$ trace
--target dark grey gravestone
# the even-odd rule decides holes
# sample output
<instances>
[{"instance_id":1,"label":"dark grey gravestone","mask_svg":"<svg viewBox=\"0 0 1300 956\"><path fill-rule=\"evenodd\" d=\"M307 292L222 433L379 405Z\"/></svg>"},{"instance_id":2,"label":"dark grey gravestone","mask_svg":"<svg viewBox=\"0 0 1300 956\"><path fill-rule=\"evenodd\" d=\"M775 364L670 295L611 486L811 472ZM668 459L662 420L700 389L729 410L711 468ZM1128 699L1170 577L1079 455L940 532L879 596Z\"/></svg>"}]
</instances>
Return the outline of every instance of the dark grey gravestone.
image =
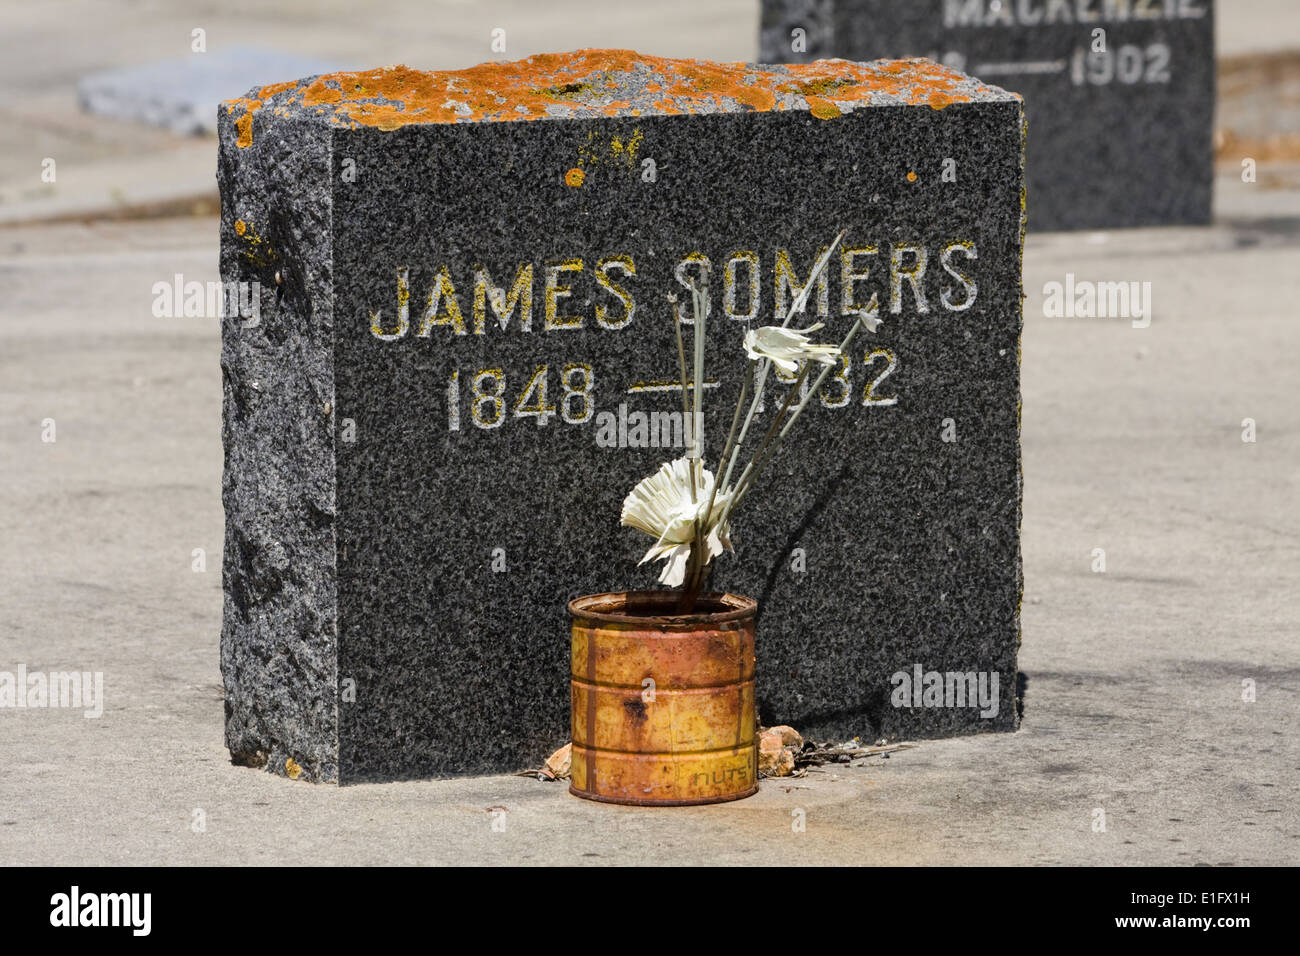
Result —
<instances>
[{"instance_id":1,"label":"dark grey gravestone","mask_svg":"<svg viewBox=\"0 0 1300 956\"><path fill-rule=\"evenodd\" d=\"M889 56L926 56L1023 95L1028 121L1028 226L1035 231L1209 223L1213 169L1212 129L1215 89L1212 0L762 0L761 59L770 62L798 62L831 56L858 60ZM1094 52L1096 30L1104 30L1104 52Z\"/></svg>"},{"instance_id":2,"label":"dark grey gravestone","mask_svg":"<svg viewBox=\"0 0 1300 956\"><path fill-rule=\"evenodd\" d=\"M745 330L778 321L824 245L842 228L847 238L808 305L834 342L873 304L885 320L877 335L863 332L733 525L737 554L718 559L714 585L759 599L759 693L763 720L793 724L816 738L924 737L1014 728L1020 593L1019 333L1021 328L1022 112L1018 97L922 62L752 68L591 51L436 75L398 69L339 75L257 91L224 107L219 128L223 279L260 283L260 322L228 320L223 335L226 542L223 652L228 744L235 761L314 780L353 782L532 767L568 738L568 599L583 593L656 586L658 566L636 566L651 540L618 524L621 502L635 483L682 453L675 341L665 297L707 257L713 263L705 414L708 463L715 465L741 384ZM919 669L997 681L998 700L985 707L903 686ZM756 435L770 423L784 387L771 379Z\"/></svg>"}]
</instances>

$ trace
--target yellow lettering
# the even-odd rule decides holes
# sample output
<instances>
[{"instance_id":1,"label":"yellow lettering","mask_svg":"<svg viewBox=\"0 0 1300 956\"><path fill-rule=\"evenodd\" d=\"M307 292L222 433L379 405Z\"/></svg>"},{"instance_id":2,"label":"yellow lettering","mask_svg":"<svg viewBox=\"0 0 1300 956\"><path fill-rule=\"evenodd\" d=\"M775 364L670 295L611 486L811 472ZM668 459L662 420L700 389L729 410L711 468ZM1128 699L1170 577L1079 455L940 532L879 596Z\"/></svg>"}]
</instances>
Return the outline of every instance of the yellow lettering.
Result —
<instances>
[{"instance_id":1,"label":"yellow lettering","mask_svg":"<svg viewBox=\"0 0 1300 956\"><path fill-rule=\"evenodd\" d=\"M390 332L384 330L380 313L376 311L370 313L371 329L372 334L382 340L388 341L400 338L406 334L409 328L409 271L407 267L398 267L397 272L397 297L398 301L397 320L397 328Z\"/></svg>"},{"instance_id":2,"label":"yellow lettering","mask_svg":"<svg viewBox=\"0 0 1300 956\"><path fill-rule=\"evenodd\" d=\"M775 288L776 318L785 319L787 312L787 295L793 295L797 298L804 290L808 283L800 283L792 264L787 250L779 248L776 252L776 260L774 280ZM824 269L817 280L817 310L819 315L825 317L828 313L829 293L828 274ZM813 258L813 266L827 252L827 248L823 246ZM808 311L805 303L804 312Z\"/></svg>"},{"instance_id":3,"label":"yellow lettering","mask_svg":"<svg viewBox=\"0 0 1300 956\"><path fill-rule=\"evenodd\" d=\"M571 287L560 283L560 272L579 272L585 267L581 258L572 258L563 260L547 262L546 269L545 310L545 330L570 328L575 329L583 327L584 316L566 316L559 314L559 300L568 297L572 294Z\"/></svg>"},{"instance_id":4,"label":"yellow lettering","mask_svg":"<svg viewBox=\"0 0 1300 956\"><path fill-rule=\"evenodd\" d=\"M632 323L636 308L632 295L624 288L611 280L608 274L609 269L618 268L626 275L635 276L636 270L632 257L625 255L601 258L597 265L595 277L598 284L612 293L623 303L624 313L620 320L616 321L610 317L609 312L603 305L597 304L595 308L595 317L598 324L605 329L620 329Z\"/></svg>"},{"instance_id":5,"label":"yellow lettering","mask_svg":"<svg viewBox=\"0 0 1300 956\"><path fill-rule=\"evenodd\" d=\"M739 321L750 321L756 318L760 308L761 296L760 263L758 253L751 251L738 251L732 255L725 266L724 275L724 295L723 299L724 311L729 318ZM748 311L744 313L737 313L736 273L738 265L743 263L748 265Z\"/></svg>"},{"instance_id":6,"label":"yellow lettering","mask_svg":"<svg viewBox=\"0 0 1300 956\"><path fill-rule=\"evenodd\" d=\"M526 332L531 330L533 270L531 262L518 266L515 280L508 293L504 289L495 286L486 268L481 265L475 267L474 310L474 333L482 335L485 329L487 308L489 303L502 330L506 330L517 306L520 313L519 327Z\"/></svg>"},{"instance_id":7,"label":"yellow lettering","mask_svg":"<svg viewBox=\"0 0 1300 956\"><path fill-rule=\"evenodd\" d=\"M711 266L710 259L701 252L695 251L686 256L677 264L674 275L677 281L689 293L684 298L685 308L681 308L682 320L683 324L694 324L693 298L690 294L695 284L703 285L704 274ZM687 270L691 265L696 267L697 277L688 277ZM710 313L710 304L707 297L704 302L704 311L706 318Z\"/></svg>"},{"instance_id":8,"label":"yellow lettering","mask_svg":"<svg viewBox=\"0 0 1300 956\"><path fill-rule=\"evenodd\" d=\"M929 311L922 287L923 278L927 263L927 254L923 246L897 243L892 246L890 265L891 295L891 304L890 311L895 314L900 313L902 309L902 286L904 281L911 285L918 312L923 314ZM903 260L906 253L912 254L913 260L911 268L904 268Z\"/></svg>"},{"instance_id":9,"label":"yellow lettering","mask_svg":"<svg viewBox=\"0 0 1300 956\"><path fill-rule=\"evenodd\" d=\"M946 288L941 291L940 298L944 307L950 311L958 312L967 310L974 304L978 290L976 282L970 277L956 269L952 263L952 256L960 251L965 259L974 260L979 258L973 241L960 240L948 244L942 249L940 257L941 265L945 271L959 282L962 288L962 297L960 302L956 302L951 289Z\"/></svg>"},{"instance_id":10,"label":"yellow lettering","mask_svg":"<svg viewBox=\"0 0 1300 956\"><path fill-rule=\"evenodd\" d=\"M856 282L868 280L870 265L861 271L857 271L855 259L860 256L874 256L878 254L878 246L866 246L864 247L844 247L841 252L841 278L842 282L841 303L841 314L846 316L864 314L869 316L877 314L879 306L877 292L872 292L870 299L866 305L857 304L854 286Z\"/></svg>"},{"instance_id":11,"label":"yellow lettering","mask_svg":"<svg viewBox=\"0 0 1300 956\"><path fill-rule=\"evenodd\" d=\"M429 294L427 307L423 316L418 336L428 338L432 326L450 325L457 336L466 334L463 316L450 275L445 265L438 272L433 290ZM445 312L443 308L444 298L446 302Z\"/></svg>"}]
</instances>

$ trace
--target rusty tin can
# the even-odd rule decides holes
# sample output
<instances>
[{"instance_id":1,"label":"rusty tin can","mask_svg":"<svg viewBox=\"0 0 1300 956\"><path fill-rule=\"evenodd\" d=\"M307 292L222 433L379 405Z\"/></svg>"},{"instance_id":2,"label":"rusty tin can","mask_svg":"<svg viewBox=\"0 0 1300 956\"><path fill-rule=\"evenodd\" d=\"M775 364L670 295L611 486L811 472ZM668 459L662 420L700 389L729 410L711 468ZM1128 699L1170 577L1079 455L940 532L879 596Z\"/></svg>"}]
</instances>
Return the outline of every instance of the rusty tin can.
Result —
<instances>
[{"instance_id":1,"label":"rusty tin can","mask_svg":"<svg viewBox=\"0 0 1300 956\"><path fill-rule=\"evenodd\" d=\"M701 594L694 614L676 614L680 592L642 591L588 595L569 602L573 622L571 650L572 794L593 800L644 806L678 806L722 802L750 796L758 790L755 702L755 623L757 601L733 594Z\"/></svg>"}]
</instances>

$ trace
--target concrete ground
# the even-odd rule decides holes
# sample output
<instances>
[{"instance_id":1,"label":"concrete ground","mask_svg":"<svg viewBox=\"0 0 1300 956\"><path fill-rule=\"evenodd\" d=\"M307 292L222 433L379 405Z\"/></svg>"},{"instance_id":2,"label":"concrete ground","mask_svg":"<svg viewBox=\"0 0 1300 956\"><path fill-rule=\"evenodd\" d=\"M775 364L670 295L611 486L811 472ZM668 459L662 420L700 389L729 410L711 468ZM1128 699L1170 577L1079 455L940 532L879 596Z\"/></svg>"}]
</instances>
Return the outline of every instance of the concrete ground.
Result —
<instances>
[{"instance_id":1,"label":"concrete ground","mask_svg":"<svg viewBox=\"0 0 1300 956\"><path fill-rule=\"evenodd\" d=\"M88 204L30 210L0 235L0 621L0 671L102 670L106 701L102 718L86 720L78 709L0 710L0 864L745 863L944 864L1300 864L1300 596L1300 371L1300 167L1272 162L1248 185L1226 160L1217 184L1214 227L1029 236L1026 251L1023 392L1025 602L1020 667L1029 676L1024 723L1017 734L922 742L916 749L792 780L766 781L757 797L719 807L653 810L597 805L568 796L565 786L509 776L329 789L230 766L223 742L217 643L221 615L220 390L217 320L152 317L152 284L180 272L188 279L216 279L216 221L210 217L49 222L69 214L87 220ZM60 185L89 197L116 168L134 169L128 135L84 118L50 130L49 117L70 116L68 77L44 45L52 9L87 16L83 4L46 5L3 14L30 19L27 53L4 31L0 51L34 60L33 103L2 106L0 185L24 182L17 151L40 156L55 134L76 175ZM1151 281L1155 316L1144 330L1124 320L1046 318L1042 286L1069 273L1079 279ZM673 53L665 24L644 43L625 35L638 4L576 38L537 33L530 46L631 45ZM683 29L677 53L743 59L753 39L712 12L698 30ZM195 182L200 145L139 130L155 144L140 160ZM343 13L299 25L297 53L343 54ZM1300 20L1289 8L1249 34L1229 16L1232 51L1247 54L1253 38L1285 36ZM73 36L66 54L90 69L127 53ZM396 22L366 42L385 49L415 42ZM150 6L159 24L188 28L189 18ZM139 50L156 50L166 31L157 25ZM1256 442L1241 441L1245 418L1255 421ZM1093 572L1095 548L1105 549L1105 573Z\"/></svg>"},{"instance_id":2,"label":"concrete ground","mask_svg":"<svg viewBox=\"0 0 1300 956\"><path fill-rule=\"evenodd\" d=\"M230 766L223 744L218 654L221 543L218 334L215 320L152 318L152 283L177 271L203 278L214 273L216 229L213 219L12 228L0 244L0 573L4 574L2 669L104 671L106 708L99 720L62 710L0 710L0 863L453 863L457 862L1180 863L1300 863L1300 672L1296 651L1300 558L1300 433L1295 422L1300 346L1300 189L1272 190L1268 197L1223 179L1216 227L1030 237L1026 253L1026 320L1023 351L1026 593L1021 667L1029 679L1024 726L1018 734L938 741L854 768L765 783L758 797L719 807L667 811L616 808L573 799L562 786L511 776L327 789ZM1155 318L1146 330L1121 320L1045 319L1041 287L1070 271L1083 279L1152 281ZM1242 419L1257 422L1257 442L1242 443ZM493 829L492 806L506 806L504 833ZM44 419L55 419L57 442L41 442ZM207 572L193 572L193 548L207 552ZM1097 547L1106 550L1106 572L1091 571ZM1255 701L1243 701L1243 680L1254 681ZM791 829L800 808L807 830ZM201 809L206 832L191 829Z\"/></svg>"}]
</instances>

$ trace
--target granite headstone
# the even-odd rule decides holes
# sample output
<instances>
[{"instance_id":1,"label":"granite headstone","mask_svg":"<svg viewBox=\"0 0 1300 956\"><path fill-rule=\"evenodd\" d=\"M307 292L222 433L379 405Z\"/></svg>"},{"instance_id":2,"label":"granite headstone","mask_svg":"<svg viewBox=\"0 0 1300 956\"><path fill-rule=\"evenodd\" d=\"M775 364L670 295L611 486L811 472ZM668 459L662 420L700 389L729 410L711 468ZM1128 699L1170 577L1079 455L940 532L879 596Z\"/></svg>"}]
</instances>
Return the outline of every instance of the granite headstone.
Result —
<instances>
[{"instance_id":1,"label":"granite headstone","mask_svg":"<svg viewBox=\"0 0 1300 956\"><path fill-rule=\"evenodd\" d=\"M923 737L1015 728L1021 582L1019 418L1023 124L1020 98L925 61L766 67L659 59L623 51L586 51L435 74L396 67L278 84L224 105L220 121L222 279L259 289L258 320L230 319L223 335L226 544L222 650L228 746L235 761L314 781L385 780L533 767L568 738L568 599L583 593L656 586L657 566L636 566L650 539L619 524L620 503L636 482L683 452L677 353L667 297L711 265L704 442L713 468L742 383L744 331L780 321L832 237L847 232L797 324L825 321L820 340L837 341L864 309L885 319L877 334L861 334L733 524L737 553L719 558L713 585L759 599L759 715L821 738ZM758 427L770 422L787 384L770 378Z\"/></svg>"},{"instance_id":2,"label":"granite headstone","mask_svg":"<svg viewBox=\"0 0 1300 956\"><path fill-rule=\"evenodd\" d=\"M762 0L761 59L765 62L797 62L826 57L857 59L923 55L1023 95L1030 133L1027 152L1028 228L1038 231L1208 223L1210 218L1213 169L1212 129L1215 89L1212 0Z\"/></svg>"}]
</instances>

